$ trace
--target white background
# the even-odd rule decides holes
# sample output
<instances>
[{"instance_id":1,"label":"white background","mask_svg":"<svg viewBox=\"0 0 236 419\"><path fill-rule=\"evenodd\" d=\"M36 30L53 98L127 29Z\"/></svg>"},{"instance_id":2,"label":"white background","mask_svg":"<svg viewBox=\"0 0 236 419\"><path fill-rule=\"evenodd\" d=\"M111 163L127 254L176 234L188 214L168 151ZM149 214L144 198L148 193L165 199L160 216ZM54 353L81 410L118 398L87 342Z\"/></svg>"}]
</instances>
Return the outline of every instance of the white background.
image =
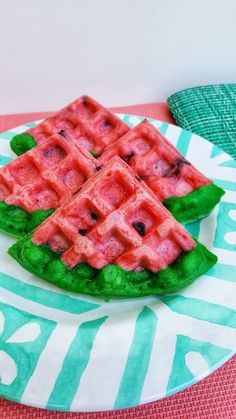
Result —
<instances>
[{"instance_id":1,"label":"white background","mask_svg":"<svg viewBox=\"0 0 236 419\"><path fill-rule=\"evenodd\" d=\"M84 93L92 95L106 105L118 105L157 101L164 101L172 92L195 85L224 82L236 82L236 0L230 0L0 0L0 113L48 110L55 110Z\"/></svg>"}]
</instances>

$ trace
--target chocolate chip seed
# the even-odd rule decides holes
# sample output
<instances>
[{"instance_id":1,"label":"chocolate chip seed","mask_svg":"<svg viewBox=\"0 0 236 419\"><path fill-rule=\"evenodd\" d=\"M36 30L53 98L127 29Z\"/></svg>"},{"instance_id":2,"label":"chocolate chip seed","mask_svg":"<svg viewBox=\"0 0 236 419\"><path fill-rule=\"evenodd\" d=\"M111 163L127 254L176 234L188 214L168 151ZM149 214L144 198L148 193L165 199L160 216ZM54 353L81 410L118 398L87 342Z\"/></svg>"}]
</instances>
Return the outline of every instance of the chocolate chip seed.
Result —
<instances>
[{"instance_id":1,"label":"chocolate chip seed","mask_svg":"<svg viewBox=\"0 0 236 419\"><path fill-rule=\"evenodd\" d=\"M66 131L64 130L60 130L58 133L59 135L64 137L65 139L66 137Z\"/></svg>"},{"instance_id":2,"label":"chocolate chip seed","mask_svg":"<svg viewBox=\"0 0 236 419\"><path fill-rule=\"evenodd\" d=\"M126 163L129 163L129 160L134 156L134 152L131 152L129 155L121 157Z\"/></svg>"},{"instance_id":3,"label":"chocolate chip seed","mask_svg":"<svg viewBox=\"0 0 236 419\"><path fill-rule=\"evenodd\" d=\"M138 233L142 236L146 235L145 234L145 224L142 222L133 222L132 225Z\"/></svg>"},{"instance_id":4,"label":"chocolate chip seed","mask_svg":"<svg viewBox=\"0 0 236 419\"><path fill-rule=\"evenodd\" d=\"M91 213L91 218L96 221L100 218L99 217L96 213L92 212Z\"/></svg>"},{"instance_id":5,"label":"chocolate chip seed","mask_svg":"<svg viewBox=\"0 0 236 419\"><path fill-rule=\"evenodd\" d=\"M181 170L181 166L184 164L191 165L186 159L182 158L177 158L173 163L167 170L163 175L163 177L172 177L177 176L179 175Z\"/></svg>"},{"instance_id":6,"label":"chocolate chip seed","mask_svg":"<svg viewBox=\"0 0 236 419\"><path fill-rule=\"evenodd\" d=\"M107 120L104 121L104 126L107 127L111 126L111 122Z\"/></svg>"}]
</instances>

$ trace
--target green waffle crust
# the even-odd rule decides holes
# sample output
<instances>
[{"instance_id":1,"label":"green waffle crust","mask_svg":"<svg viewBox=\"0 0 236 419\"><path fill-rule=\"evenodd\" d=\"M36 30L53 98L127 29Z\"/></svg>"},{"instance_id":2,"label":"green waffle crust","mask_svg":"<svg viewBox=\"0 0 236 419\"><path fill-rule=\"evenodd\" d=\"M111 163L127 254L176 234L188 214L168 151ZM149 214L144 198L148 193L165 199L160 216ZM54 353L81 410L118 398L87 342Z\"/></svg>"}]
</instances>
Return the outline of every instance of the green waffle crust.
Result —
<instances>
[{"instance_id":1,"label":"green waffle crust","mask_svg":"<svg viewBox=\"0 0 236 419\"><path fill-rule=\"evenodd\" d=\"M162 295L172 293L180 290L190 284L200 276L209 270L217 261L217 257L213 254L203 245L196 240L196 247L189 252L181 255L175 262L159 272L155 273L146 270L138 272L134 271L126 271L116 265L108 265L100 270L94 269L87 264L83 263L79 264L70 271L60 258L60 254L53 252L47 245L39 246L34 244L31 239L33 234L28 234L8 249L8 253L24 268L35 275L67 291L90 295L108 300L112 298L130 298L141 297L149 295Z\"/></svg>"},{"instance_id":2,"label":"green waffle crust","mask_svg":"<svg viewBox=\"0 0 236 419\"><path fill-rule=\"evenodd\" d=\"M31 213L26 212L25 210L19 207L12 205L7 205L4 201L0 201L0 230L10 234L17 237L22 237L34 229L39 225L55 211L54 209L44 210L38 210Z\"/></svg>"},{"instance_id":3,"label":"green waffle crust","mask_svg":"<svg viewBox=\"0 0 236 419\"><path fill-rule=\"evenodd\" d=\"M37 144L33 137L28 133L21 133L23 134L19 134L13 137L10 142L10 146L13 151L18 156L23 154L31 149L37 145Z\"/></svg>"},{"instance_id":4,"label":"green waffle crust","mask_svg":"<svg viewBox=\"0 0 236 419\"><path fill-rule=\"evenodd\" d=\"M176 219L178 221L184 224L187 224L198 220L207 216L214 208L220 201L221 197L224 195L225 191L213 183L210 183L184 196L180 197L170 197L166 199L163 203L171 213Z\"/></svg>"}]
</instances>

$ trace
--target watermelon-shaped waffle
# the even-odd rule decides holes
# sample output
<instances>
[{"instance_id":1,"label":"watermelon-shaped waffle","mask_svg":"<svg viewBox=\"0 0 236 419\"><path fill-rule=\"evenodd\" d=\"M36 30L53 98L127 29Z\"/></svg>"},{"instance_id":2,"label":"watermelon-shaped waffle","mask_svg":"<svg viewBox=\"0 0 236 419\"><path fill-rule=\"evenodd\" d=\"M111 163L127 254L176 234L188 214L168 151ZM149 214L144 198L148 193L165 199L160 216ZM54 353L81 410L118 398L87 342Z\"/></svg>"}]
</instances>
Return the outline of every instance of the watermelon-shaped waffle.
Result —
<instances>
[{"instance_id":1,"label":"watermelon-shaped waffle","mask_svg":"<svg viewBox=\"0 0 236 419\"><path fill-rule=\"evenodd\" d=\"M184 228L179 224L145 184L139 181L130 167L118 157L114 157L104 168L86 182L78 193L58 209L34 231L21 239L9 249L9 254L30 272L67 290L105 297L137 297L150 294L161 294L178 290L190 283L216 263L217 258L202 245L196 242Z\"/></svg>"},{"instance_id":2,"label":"watermelon-shaped waffle","mask_svg":"<svg viewBox=\"0 0 236 419\"><path fill-rule=\"evenodd\" d=\"M21 134L15 136L11 141L11 148L18 156L32 148L37 144L40 144L54 134L60 131L71 134L82 145L90 151L97 155L101 154L105 147L112 143L129 130L129 127L117 117L93 99L87 96L82 96L54 115L46 119L34 127Z\"/></svg>"},{"instance_id":3,"label":"watermelon-shaped waffle","mask_svg":"<svg viewBox=\"0 0 236 419\"><path fill-rule=\"evenodd\" d=\"M213 184L211 180L206 177L201 173L164 137L147 121L145 120L136 127L128 132L114 143L108 147L99 159L100 163L104 164L109 161L113 156L118 155L131 166L136 173L152 190L155 194L164 204L179 222L188 223L195 221L208 215L218 202L224 193L224 190Z\"/></svg>"},{"instance_id":4,"label":"watermelon-shaped waffle","mask_svg":"<svg viewBox=\"0 0 236 419\"><path fill-rule=\"evenodd\" d=\"M77 192L83 182L100 169L99 163L85 148L81 146L68 134L55 134L41 144L35 147L4 167L0 171L0 229L20 237L30 231L38 225L66 200L73 194Z\"/></svg>"}]
</instances>

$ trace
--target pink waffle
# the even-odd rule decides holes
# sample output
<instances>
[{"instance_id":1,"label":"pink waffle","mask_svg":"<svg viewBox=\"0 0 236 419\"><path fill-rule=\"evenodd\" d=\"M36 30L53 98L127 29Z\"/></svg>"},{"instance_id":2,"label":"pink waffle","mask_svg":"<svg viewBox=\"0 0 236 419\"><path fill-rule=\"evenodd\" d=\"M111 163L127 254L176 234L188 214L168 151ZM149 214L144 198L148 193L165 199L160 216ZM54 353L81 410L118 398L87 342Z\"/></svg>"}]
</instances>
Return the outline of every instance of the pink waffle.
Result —
<instances>
[{"instance_id":1,"label":"pink waffle","mask_svg":"<svg viewBox=\"0 0 236 419\"><path fill-rule=\"evenodd\" d=\"M79 144L99 155L103 152L104 148L112 143L129 130L129 127L117 117L93 99L87 96L82 96L51 117L48 118L36 126L28 130L27 132L32 135L36 142L40 144L52 135L60 131L64 131L71 134L76 140L77 138Z\"/></svg>"},{"instance_id":2,"label":"pink waffle","mask_svg":"<svg viewBox=\"0 0 236 419\"><path fill-rule=\"evenodd\" d=\"M196 244L189 234L171 215L146 185L138 180L127 164L118 157L114 157L99 173L88 180L77 195L68 202L64 204L33 232L33 242L38 245L48 244L53 251L62 253L61 258L70 269L82 262L86 262L93 267L99 269L110 263L115 263L127 270L136 270L149 269L154 272L162 269L173 262L183 252L189 252Z\"/></svg>"},{"instance_id":3,"label":"pink waffle","mask_svg":"<svg viewBox=\"0 0 236 419\"><path fill-rule=\"evenodd\" d=\"M8 204L19 206L28 212L32 212L39 209L45 210L51 208L56 208L73 194L77 192L81 185L88 178L100 169L99 164L84 147L78 145L76 141L68 135L65 137L59 134L55 134L41 144L35 147L1 169L0 174L0 200L4 200Z\"/></svg>"},{"instance_id":4,"label":"pink waffle","mask_svg":"<svg viewBox=\"0 0 236 419\"><path fill-rule=\"evenodd\" d=\"M104 152L99 159L101 164L108 162L113 156L118 155L130 165L133 169L145 182L153 191L159 199L163 200L171 196L183 196L207 184L212 182L188 162L171 143L156 130L155 127L145 120L136 127L129 131L114 143L109 146Z\"/></svg>"}]
</instances>

